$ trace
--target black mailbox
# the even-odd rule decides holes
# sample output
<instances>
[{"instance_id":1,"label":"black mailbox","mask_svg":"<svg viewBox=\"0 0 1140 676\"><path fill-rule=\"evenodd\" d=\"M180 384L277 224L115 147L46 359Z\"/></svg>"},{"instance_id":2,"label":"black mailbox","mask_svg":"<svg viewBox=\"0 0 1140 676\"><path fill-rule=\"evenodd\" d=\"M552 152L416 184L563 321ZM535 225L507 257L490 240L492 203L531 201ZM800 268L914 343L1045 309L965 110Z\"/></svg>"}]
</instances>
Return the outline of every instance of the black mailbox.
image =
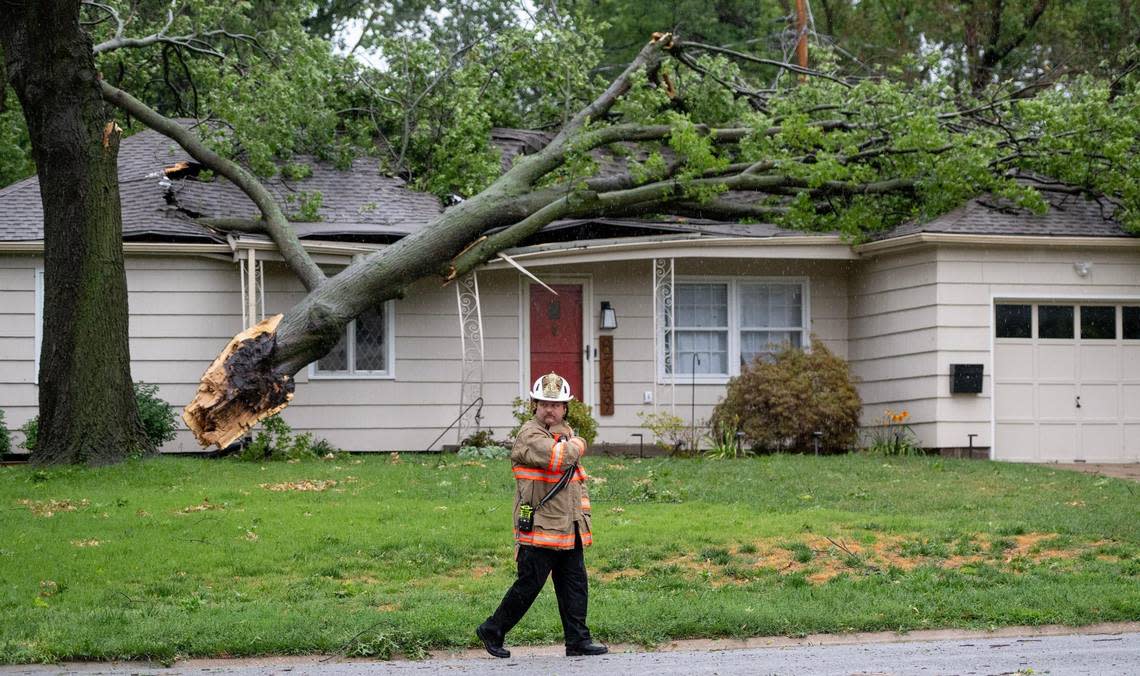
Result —
<instances>
[{"instance_id":1,"label":"black mailbox","mask_svg":"<svg viewBox=\"0 0 1140 676\"><path fill-rule=\"evenodd\" d=\"M950 364L951 393L982 393L982 386L983 364Z\"/></svg>"}]
</instances>

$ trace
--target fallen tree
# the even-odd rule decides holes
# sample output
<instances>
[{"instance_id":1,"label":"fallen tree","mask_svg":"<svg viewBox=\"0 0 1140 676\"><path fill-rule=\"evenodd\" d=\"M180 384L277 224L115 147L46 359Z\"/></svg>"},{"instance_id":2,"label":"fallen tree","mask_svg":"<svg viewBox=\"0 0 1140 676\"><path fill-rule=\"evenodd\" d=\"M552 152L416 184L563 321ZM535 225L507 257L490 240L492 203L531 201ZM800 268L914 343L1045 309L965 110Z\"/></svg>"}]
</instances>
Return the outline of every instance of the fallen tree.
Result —
<instances>
[{"instance_id":1,"label":"fallen tree","mask_svg":"<svg viewBox=\"0 0 1140 676\"><path fill-rule=\"evenodd\" d=\"M830 70L816 70L710 45L686 42L668 34L656 34L608 88L567 118L545 148L519 158L485 188L448 208L429 226L327 278L310 258L280 208L250 170L214 151L193 133L105 80L100 85L105 100L180 144L196 160L241 188L261 211L261 220L213 222L212 227L269 234L309 294L280 318L232 341L204 376L196 400L186 407L185 420L203 444L227 445L260 419L289 403L293 375L334 347L348 322L378 302L402 296L411 283L429 276L448 281L467 273L558 219L671 212L766 220L805 230L838 230L853 239L906 220L935 216L984 191L1026 208L1044 209L1047 190L1061 187L1123 199L1117 218L1137 224L1137 94L1134 74L1113 79L1040 82L992 88L982 98L958 98L937 82L905 85L883 78L854 79ZM620 158L621 172L598 172L596 163ZM140 44L172 39L157 33ZM744 74L769 78L760 85Z\"/></svg>"}]
</instances>

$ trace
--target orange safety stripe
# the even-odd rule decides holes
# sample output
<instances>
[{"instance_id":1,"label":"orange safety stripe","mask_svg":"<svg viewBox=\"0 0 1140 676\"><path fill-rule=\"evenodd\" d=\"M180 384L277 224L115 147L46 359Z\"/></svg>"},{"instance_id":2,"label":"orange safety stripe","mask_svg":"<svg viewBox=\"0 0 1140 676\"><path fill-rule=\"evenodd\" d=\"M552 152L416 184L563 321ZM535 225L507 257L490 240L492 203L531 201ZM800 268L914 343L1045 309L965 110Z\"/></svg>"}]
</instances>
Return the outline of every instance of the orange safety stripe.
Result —
<instances>
[{"instance_id":1,"label":"orange safety stripe","mask_svg":"<svg viewBox=\"0 0 1140 676\"><path fill-rule=\"evenodd\" d=\"M541 468L519 466L513 468L514 477L518 480L526 480L539 481L549 483L557 483L564 471L553 471ZM579 468L571 478L571 481L583 481L587 478L583 471Z\"/></svg>"},{"instance_id":2,"label":"orange safety stripe","mask_svg":"<svg viewBox=\"0 0 1140 676\"><path fill-rule=\"evenodd\" d=\"M560 548L573 549L575 542L574 533L564 534L536 531L528 533L519 532L516 528L515 533L516 542L520 544L539 545L545 545ZM584 546L592 544L592 534L588 531L578 533Z\"/></svg>"},{"instance_id":3,"label":"orange safety stripe","mask_svg":"<svg viewBox=\"0 0 1140 676\"><path fill-rule=\"evenodd\" d=\"M565 454L565 442L557 442L552 445L550 456L550 461L547 468L550 471L561 472L562 461Z\"/></svg>"}]
</instances>

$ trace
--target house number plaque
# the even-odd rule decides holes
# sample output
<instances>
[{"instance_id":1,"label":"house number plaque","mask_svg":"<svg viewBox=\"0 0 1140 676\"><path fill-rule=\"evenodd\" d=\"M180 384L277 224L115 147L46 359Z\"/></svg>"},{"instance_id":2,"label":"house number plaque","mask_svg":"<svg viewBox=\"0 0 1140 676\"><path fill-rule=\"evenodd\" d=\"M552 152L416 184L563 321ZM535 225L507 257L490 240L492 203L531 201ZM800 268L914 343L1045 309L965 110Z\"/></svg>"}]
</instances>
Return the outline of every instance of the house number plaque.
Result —
<instances>
[{"instance_id":1,"label":"house number plaque","mask_svg":"<svg viewBox=\"0 0 1140 676\"><path fill-rule=\"evenodd\" d=\"M600 415L610 416L614 414L614 386L613 363L613 336L605 335L599 337L600 369Z\"/></svg>"}]
</instances>

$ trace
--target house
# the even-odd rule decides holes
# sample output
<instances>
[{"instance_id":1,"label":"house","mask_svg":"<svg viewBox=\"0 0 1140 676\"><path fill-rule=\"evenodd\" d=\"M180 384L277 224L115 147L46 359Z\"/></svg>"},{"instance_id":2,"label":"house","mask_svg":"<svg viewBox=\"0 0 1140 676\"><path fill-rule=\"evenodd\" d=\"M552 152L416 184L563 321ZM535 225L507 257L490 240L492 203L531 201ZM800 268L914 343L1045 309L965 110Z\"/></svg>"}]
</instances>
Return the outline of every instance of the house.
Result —
<instances>
[{"instance_id":1,"label":"house","mask_svg":"<svg viewBox=\"0 0 1140 676\"><path fill-rule=\"evenodd\" d=\"M740 364L782 342L805 345L813 334L853 366L869 426L887 410L906 411L922 446L1014 461L1140 462L1140 240L1112 219L1113 206L1047 186L1051 207L1045 215L1027 214L981 197L928 223L905 225L854 247L835 236L692 218L649 220L605 218L556 222L508 255L542 284L500 259L455 285L425 280L353 322L337 349L297 375L296 398L283 415L291 425L351 450L437 450L477 422L501 436L512 427L511 404L538 374L554 369L570 378L574 393L595 409L601 443L630 444L642 430L638 412L673 411L684 419L706 419ZM207 179L174 143L146 130L123 140L120 158L133 377L160 385L162 397L179 406L191 400L202 372L232 336L263 316L286 310L305 294L266 238L222 234L193 223L193 215L254 217L254 206L226 181ZM309 252L330 272L427 224L442 209L434 197L414 192L361 158L347 172L313 161L311 177L270 182L287 211L298 211L314 192L321 192L320 221L295 225ZM0 403L13 427L34 415L42 293L42 230L37 182L33 177L0 190ZM522 132L499 139L508 152L526 152L536 139ZM184 429L163 451L196 451L196 441ZM602 328L602 308L611 309L617 328Z\"/></svg>"}]
</instances>

